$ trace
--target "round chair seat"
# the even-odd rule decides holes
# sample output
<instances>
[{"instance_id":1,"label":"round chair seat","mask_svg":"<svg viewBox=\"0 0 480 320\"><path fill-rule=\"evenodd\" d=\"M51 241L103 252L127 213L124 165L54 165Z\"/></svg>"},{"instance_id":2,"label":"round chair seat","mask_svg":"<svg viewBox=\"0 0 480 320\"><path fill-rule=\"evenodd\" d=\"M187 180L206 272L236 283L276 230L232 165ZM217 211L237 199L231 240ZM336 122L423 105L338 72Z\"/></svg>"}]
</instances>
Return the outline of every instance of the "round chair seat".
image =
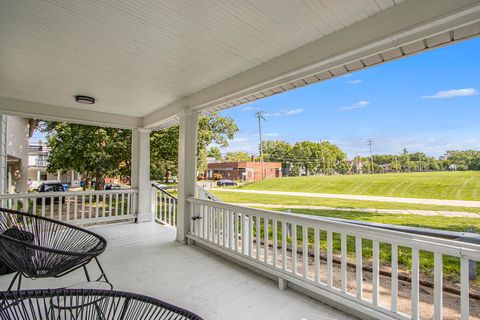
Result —
<instances>
[{"instance_id":1,"label":"round chair seat","mask_svg":"<svg viewBox=\"0 0 480 320\"><path fill-rule=\"evenodd\" d=\"M164 320L168 319L183 320L191 319L201 320L200 317L189 311L156 299L147 296L126 292L107 290L85 289L43 289L39 290L5 291L0 293L0 320L15 319L57 319L96 320L100 319L109 320ZM52 301L57 301L61 299L65 300L78 301L74 308L52 308Z\"/></svg>"},{"instance_id":2,"label":"round chair seat","mask_svg":"<svg viewBox=\"0 0 480 320\"><path fill-rule=\"evenodd\" d=\"M81 308L91 304L100 302L104 297L100 295L96 297L94 296L90 299L85 301L82 299L73 299L73 296L60 295L51 299L51 307L59 309L68 309ZM92 281L88 282L84 282L73 285L64 289L71 290L91 290L93 291L98 290L109 291L113 289L112 284L104 281Z\"/></svg>"}]
</instances>

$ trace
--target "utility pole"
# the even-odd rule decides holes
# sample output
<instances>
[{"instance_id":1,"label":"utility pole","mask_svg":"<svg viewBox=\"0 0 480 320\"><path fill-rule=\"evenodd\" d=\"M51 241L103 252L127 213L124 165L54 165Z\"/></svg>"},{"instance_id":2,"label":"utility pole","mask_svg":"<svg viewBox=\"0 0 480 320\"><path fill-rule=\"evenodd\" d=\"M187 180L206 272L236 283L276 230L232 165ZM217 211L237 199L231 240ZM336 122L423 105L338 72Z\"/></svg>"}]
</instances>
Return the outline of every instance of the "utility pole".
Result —
<instances>
[{"instance_id":1,"label":"utility pole","mask_svg":"<svg viewBox=\"0 0 480 320\"><path fill-rule=\"evenodd\" d=\"M264 163L263 152L262 139L261 126L261 122L262 118L265 122L266 121L265 117L263 115L263 111L259 111L255 113L255 115L258 120L259 135L260 147L260 155L261 165L262 179L265 179L265 174Z\"/></svg>"},{"instance_id":2,"label":"utility pole","mask_svg":"<svg viewBox=\"0 0 480 320\"><path fill-rule=\"evenodd\" d=\"M367 142L368 146L369 145L371 160L371 166L372 168L371 173L374 174L374 163L373 159L372 146L373 142L370 138Z\"/></svg>"}]
</instances>

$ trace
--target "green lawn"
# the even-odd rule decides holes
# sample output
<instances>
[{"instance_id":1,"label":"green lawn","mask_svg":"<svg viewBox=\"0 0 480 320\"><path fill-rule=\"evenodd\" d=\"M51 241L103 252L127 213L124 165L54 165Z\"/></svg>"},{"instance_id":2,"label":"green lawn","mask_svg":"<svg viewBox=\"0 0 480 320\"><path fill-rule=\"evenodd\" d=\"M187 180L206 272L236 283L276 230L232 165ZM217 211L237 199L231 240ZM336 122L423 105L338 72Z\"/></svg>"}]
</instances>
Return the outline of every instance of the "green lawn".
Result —
<instances>
[{"instance_id":1,"label":"green lawn","mask_svg":"<svg viewBox=\"0 0 480 320\"><path fill-rule=\"evenodd\" d=\"M246 185L240 188L256 190L266 190L308 192L342 194L365 195L388 196L422 198L469 200L480 200L480 171L461 171L457 172L436 172L414 173L401 173L366 175L319 176L301 177L289 177L274 179L268 179Z\"/></svg>"},{"instance_id":2,"label":"green lawn","mask_svg":"<svg viewBox=\"0 0 480 320\"><path fill-rule=\"evenodd\" d=\"M429 205L418 204L398 203L380 202L374 201L352 200L321 198L302 197L292 196L242 193L218 191L212 190L211 192L221 199L222 201L234 203L251 203L283 205L287 206L290 205L298 205L321 206L336 208L341 208L360 209L364 208L387 209L425 210L440 211L463 211L467 212L480 213L480 208L457 207L451 206Z\"/></svg>"}]
</instances>

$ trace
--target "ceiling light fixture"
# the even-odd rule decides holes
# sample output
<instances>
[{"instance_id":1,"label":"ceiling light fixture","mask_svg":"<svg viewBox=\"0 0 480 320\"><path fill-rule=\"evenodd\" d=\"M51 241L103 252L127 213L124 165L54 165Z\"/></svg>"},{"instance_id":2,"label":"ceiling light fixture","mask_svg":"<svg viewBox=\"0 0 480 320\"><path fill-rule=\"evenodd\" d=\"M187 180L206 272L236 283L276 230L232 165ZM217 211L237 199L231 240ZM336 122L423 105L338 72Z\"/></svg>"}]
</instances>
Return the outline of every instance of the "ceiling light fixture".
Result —
<instances>
[{"instance_id":1,"label":"ceiling light fixture","mask_svg":"<svg viewBox=\"0 0 480 320\"><path fill-rule=\"evenodd\" d=\"M95 102L95 98L87 96L80 95L76 95L75 97L75 101L78 103L85 104L94 104Z\"/></svg>"}]
</instances>

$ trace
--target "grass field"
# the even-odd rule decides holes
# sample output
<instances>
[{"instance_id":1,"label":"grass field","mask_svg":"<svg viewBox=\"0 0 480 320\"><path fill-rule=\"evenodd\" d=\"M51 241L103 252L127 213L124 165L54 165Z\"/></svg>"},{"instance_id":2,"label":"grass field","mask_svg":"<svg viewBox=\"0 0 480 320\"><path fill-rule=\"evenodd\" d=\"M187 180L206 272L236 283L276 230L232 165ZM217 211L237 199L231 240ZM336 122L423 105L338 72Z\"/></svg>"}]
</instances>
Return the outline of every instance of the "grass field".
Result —
<instances>
[{"instance_id":1,"label":"grass field","mask_svg":"<svg viewBox=\"0 0 480 320\"><path fill-rule=\"evenodd\" d=\"M210 191L225 202L238 203L256 203L268 205L269 204L292 206L297 205L320 206L335 208L364 209L364 208L385 209L425 210L434 211L460 211L476 213L480 213L480 208L459 207L455 206L428 205L420 204L398 203L371 201L322 198L318 198L291 196L285 196L262 194L241 193L220 191L222 192L216 192L214 190Z\"/></svg>"},{"instance_id":2,"label":"grass field","mask_svg":"<svg viewBox=\"0 0 480 320\"><path fill-rule=\"evenodd\" d=\"M366 175L321 176L299 177L289 177L274 179L268 179L246 185L240 188L255 190L267 190L301 192L310 192L340 194L387 196L399 197L466 200L480 200L480 171L461 171L456 172L436 172L414 173L401 173Z\"/></svg>"}]
</instances>

